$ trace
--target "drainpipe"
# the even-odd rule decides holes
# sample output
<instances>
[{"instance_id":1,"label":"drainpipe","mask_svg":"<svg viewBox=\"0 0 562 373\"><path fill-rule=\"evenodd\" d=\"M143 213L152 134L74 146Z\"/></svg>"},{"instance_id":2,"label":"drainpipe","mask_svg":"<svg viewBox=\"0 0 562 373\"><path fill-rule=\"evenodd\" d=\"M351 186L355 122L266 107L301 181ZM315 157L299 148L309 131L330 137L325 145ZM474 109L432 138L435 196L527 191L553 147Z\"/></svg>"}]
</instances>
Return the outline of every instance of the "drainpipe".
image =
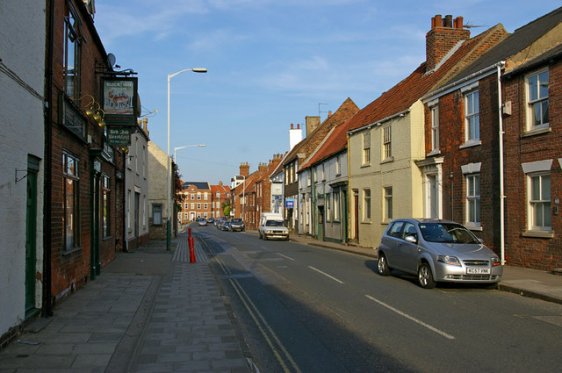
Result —
<instances>
[{"instance_id":1,"label":"drainpipe","mask_svg":"<svg viewBox=\"0 0 562 373\"><path fill-rule=\"evenodd\" d=\"M505 234L504 211L505 198L504 191L504 166L503 143L504 132L503 129L503 114L502 95L501 74L501 70L505 65L505 61L501 61L496 65L497 69L498 102L498 126L499 158L499 172L500 178L499 182L500 192L500 254L501 265L505 265Z\"/></svg>"}]
</instances>

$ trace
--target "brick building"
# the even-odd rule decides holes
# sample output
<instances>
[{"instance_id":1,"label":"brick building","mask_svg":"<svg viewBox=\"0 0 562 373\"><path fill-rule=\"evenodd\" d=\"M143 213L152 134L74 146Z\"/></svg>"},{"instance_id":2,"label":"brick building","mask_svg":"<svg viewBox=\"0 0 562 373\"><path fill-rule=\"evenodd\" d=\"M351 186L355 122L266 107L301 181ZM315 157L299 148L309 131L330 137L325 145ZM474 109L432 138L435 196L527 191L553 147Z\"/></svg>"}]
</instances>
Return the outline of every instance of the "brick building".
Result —
<instances>
[{"instance_id":1,"label":"brick building","mask_svg":"<svg viewBox=\"0 0 562 373\"><path fill-rule=\"evenodd\" d=\"M560 166L556 160L562 157L560 118L560 98L555 88L560 81L560 18L562 13L559 9L499 38L499 43L468 67L425 97L425 110L426 160L418 162L425 175L425 198L430 216L443 217L461 222L471 229L510 264L543 269L551 269L562 264L562 251L555 227L561 221L552 214L550 201L560 194ZM535 101L547 106L538 126L530 125L532 108L528 96L532 79L548 88L540 90L541 98ZM534 182L539 187L539 201L532 200ZM537 223L534 218L540 212Z\"/></svg>"},{"instance_id":2,"label":"brick building","mask_svg":"<svg viewBox=\"0 0 562 373\"><path fill-rule=\"evenodd\" d=\"M219 184L211 185L211 217L215 219L221 217L225 216L225 205L230 205L231 199L231 190L229 186L225 185L220 181Z\"/></svg>"},{"instance_id":3,"label":"brick building","mask_svg":"<svg viewBox=\"0 0 562 373\"><path fill-rule=\"evenodd\" d=\"M248 229L257 229L259 222L260 216L262 212L271 212L274 201L272 195L272 183L270 176L279 165L282 159L282 154L276 154L266 163L260 163L257 170L250 174L249 171L249 163L243 162L240 166L240 175L235 179L241 182L233 184L232 194L233 216L242 218Z\"/></svg>"},{"instance_id":4,"label":"brick building","mask_svg":"<svg viewBox=\"0 0 562 373\"><path fill-rule=\"evenodd\" d=\"M47 291L45 298L48 309L52 303L79 288L99 274L102 267L114 259L116 251L123 249L124 235L123 228L124 152L109 145L107 141L101 92L102 77L115 75L110 61L93 23L93 8L89 2L75 1L50 1L48 10L47 75L51 81L46 82L47 90L46 95L49 123L46 127L46 190L45 262L51 264L45 277Z\"/></svg>"},{"instance_id":5,"label":"brick building","mask_svg":"<svg viewBox=\"0 0 562 373\"><path fill-rule=\"evenodd\" d=\"M181 207L178 211L178 223L181 225L185 225L199 218L210 218L212 215L212 197L211 188L208 182L183 182L181 190L177 192Z\"/></svg>"}]
</instances>

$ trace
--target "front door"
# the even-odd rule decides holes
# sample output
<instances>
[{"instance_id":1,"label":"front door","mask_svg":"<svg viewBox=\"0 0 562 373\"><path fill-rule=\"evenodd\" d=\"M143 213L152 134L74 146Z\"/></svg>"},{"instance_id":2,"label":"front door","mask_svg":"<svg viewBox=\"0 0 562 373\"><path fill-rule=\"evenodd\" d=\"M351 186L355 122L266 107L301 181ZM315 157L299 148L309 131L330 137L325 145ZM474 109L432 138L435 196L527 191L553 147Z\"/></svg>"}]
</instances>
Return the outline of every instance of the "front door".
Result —
<instances>
[{"instance_id":1,"label":"front door","mask_svg":"<svg viewBox=\"0 0 562 373\"><path fill-rule=\"evenodd\" d=\"M26 259L25 268L26 272L25 281L25 307L26 317L29 317L35 311L36 283L36 279L37 265L36 261L37 227L37 176L39 169L39 159L30 156L28 160L27 181L26 212Z\"/></svg>"}]
</instances>

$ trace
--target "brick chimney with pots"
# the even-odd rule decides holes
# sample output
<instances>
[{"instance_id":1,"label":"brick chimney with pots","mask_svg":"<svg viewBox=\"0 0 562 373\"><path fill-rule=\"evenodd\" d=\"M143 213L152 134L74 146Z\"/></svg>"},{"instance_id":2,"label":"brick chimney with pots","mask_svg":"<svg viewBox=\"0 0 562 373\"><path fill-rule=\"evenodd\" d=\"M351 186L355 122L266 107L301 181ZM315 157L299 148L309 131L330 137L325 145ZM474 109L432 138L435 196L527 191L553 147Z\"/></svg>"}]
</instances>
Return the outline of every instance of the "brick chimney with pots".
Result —
<instances>
[{"instance_id":1,"label":"brick chimney with pots","mask_svg":"<svg viewBox=\"0 0 562 373\"><path fill-rule=\"evenodd\" d=\"M249 167L250 167L248 162L244 162L240 164L239 171L241 176L248 177L249 175Z\"/></svg>"},{"instance_id":2,"label":"brick chimney with pots","mask_svg":"<svg viewBox=\"0 0 562 373\"><path fill-rule=\"evenodd\" d=\"M435 68L441 61L446 54L462 40L466 40L470 38L470 31L463 28L463 17L460 16L453 19L451 15L446 15L444 18L440 15L436 15L432 18L431 25L431 29L426 36L426 71L429 71Z\"/></svg>"}]
</instances>

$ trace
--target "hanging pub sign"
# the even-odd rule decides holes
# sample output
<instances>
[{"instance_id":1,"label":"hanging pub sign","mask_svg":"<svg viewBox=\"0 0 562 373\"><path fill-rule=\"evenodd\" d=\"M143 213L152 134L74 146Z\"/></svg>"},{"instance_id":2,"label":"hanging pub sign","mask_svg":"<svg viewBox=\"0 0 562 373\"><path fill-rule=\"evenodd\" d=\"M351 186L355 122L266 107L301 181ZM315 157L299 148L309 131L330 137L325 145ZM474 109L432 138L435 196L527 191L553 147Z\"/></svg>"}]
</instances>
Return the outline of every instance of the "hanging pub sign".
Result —
<instances>
[{"instance_id":1,"label":"hanging pub sign","mask_svg":"<svg viewBox=\"0 0 562 373\"><path fill-rule=\"evenodd\" d=\"M110 78L103 78L102 83L103 108L105 121L108 126L124 126L131 127L136 126L138 109L137 105L138 101L138 79L134 77L114 77Z\"/></svg>"},{"instance_id":2,"label":"hanging pub sign","mask_svg":"<svg viewBox=\"0 0 562 373\"><path fill-rule=\"evenodd\" d=\"M120 146L129 146L131 143L131 132L128 127L124 127L108 126L107 131L107 140L109 145Z\"/></svg>"}]
</instances>

